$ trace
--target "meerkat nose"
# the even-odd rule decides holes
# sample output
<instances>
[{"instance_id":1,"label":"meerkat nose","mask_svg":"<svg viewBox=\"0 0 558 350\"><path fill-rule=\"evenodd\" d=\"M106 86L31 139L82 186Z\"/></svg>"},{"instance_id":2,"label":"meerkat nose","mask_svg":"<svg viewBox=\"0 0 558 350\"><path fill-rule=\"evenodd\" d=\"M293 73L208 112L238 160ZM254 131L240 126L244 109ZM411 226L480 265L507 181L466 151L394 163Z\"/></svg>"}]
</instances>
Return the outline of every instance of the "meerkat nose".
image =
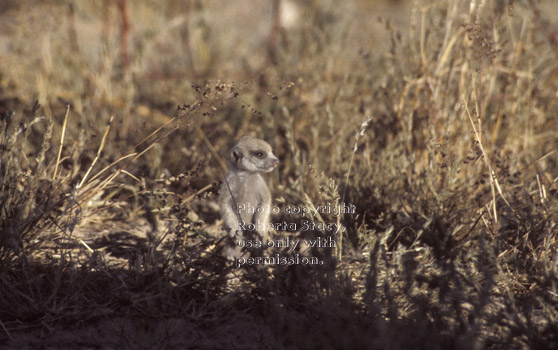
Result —
<instances>
[{"instance_id":1,"label":"meerkat nose","mask_svg":"<svg viewBox=\"0 0 558 350\"><path fill-rule=\"evenodd\" d=\"M276 158L275 158L271 161L273 162L273 166L277 166L279 164L279 160Z\"/></svg>"}]
</instances>

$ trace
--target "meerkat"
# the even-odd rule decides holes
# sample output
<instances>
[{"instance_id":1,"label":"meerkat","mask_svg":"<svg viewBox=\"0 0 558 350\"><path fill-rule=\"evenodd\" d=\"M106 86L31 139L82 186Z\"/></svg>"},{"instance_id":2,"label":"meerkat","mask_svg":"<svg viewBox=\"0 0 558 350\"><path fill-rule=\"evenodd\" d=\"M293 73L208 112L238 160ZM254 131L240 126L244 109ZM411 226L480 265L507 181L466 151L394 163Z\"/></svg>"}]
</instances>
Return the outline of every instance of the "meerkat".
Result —
<instances>
[{"instance_id":1,"label":"meerkat","mask_svg":"<svg viewBox=\"0 0 558 350\"><path fill-rule=\"evenodd\" d=\"M261 174L271 172L279 162L277 158L273 153L270 145L265 141L249 136L245 136L236 141L229 152L229 170L223 182L220 190L219 199L221 214L224 224L229 236L234 240L243 239L243 232L248 231L257 233L262 242L266 242L271 208L271 197L270 192ZM228 251L226 256L237 255L239 251L238 246L235 252Z\"/></svg>"}]
</instances>

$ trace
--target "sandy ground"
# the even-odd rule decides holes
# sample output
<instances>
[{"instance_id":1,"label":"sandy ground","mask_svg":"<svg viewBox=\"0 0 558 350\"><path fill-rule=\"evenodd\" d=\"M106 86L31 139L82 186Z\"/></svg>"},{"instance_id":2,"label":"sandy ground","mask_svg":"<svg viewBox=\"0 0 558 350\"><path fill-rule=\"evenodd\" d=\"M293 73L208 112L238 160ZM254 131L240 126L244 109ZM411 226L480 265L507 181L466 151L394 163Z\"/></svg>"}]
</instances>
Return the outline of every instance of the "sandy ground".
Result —
<instances>
[{"instance_id":1,"label":"sandy ground","mask_svg":"<svg viewBox=\"0 0 558 350\"><path fill-rule=\"evenodd\" d=\"M50 331L40 330L25 330L10 333L11 340L3 334L0 338L0 349L14 349L29 350L33 349L50 350L74 350L97 349L101 350L124 349L236 349L284 349L279 345L281 341L275 338L270 330L260 326L262 323L248 316L237 315L232 319L222 321L222 323L209 325L205 322L196 323L182 319L147 320L123 318L105 320L68 329L54 329Z\"/></svg>"}]
</instances>

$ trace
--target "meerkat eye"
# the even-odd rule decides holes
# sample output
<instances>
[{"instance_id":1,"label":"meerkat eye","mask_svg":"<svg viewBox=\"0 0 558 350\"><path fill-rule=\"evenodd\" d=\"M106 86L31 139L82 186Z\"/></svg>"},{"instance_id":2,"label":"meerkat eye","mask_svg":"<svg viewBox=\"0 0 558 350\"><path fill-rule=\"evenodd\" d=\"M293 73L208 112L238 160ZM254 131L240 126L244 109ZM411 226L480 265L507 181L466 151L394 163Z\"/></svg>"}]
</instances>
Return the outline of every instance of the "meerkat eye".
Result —
<instances>
[{"instance_id":1,"label":"meerkat eye","mask_svg":"<svg viewBox=\"0 0 558 350\"><path fill-rule=\"evenodd\" d=\"M253 154L255 156L258 158L263 159L265 157L265 153L261 151L254 151Z\"/></svg>"}]
</instances>

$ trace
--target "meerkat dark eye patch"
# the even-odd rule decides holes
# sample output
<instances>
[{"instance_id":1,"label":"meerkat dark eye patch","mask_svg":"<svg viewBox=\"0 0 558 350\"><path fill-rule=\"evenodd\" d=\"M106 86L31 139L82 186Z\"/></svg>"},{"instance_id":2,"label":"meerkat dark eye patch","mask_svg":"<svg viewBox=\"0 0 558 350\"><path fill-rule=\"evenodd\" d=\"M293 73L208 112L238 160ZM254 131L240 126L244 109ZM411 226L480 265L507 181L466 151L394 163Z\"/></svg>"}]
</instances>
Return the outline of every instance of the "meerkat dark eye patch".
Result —
<instances>
[{"instance_id":1,"label":"meerkat dark eye patch","mask_svg":"<svg viewBox=\"0 0 558 350\"><path fill-rule=\"evenodd\" d=\"M262 159L265 157L265 152L261 151L257 150L259 151L253 151L252 154L256 157Z\"/></svg>"}]
</instances>

